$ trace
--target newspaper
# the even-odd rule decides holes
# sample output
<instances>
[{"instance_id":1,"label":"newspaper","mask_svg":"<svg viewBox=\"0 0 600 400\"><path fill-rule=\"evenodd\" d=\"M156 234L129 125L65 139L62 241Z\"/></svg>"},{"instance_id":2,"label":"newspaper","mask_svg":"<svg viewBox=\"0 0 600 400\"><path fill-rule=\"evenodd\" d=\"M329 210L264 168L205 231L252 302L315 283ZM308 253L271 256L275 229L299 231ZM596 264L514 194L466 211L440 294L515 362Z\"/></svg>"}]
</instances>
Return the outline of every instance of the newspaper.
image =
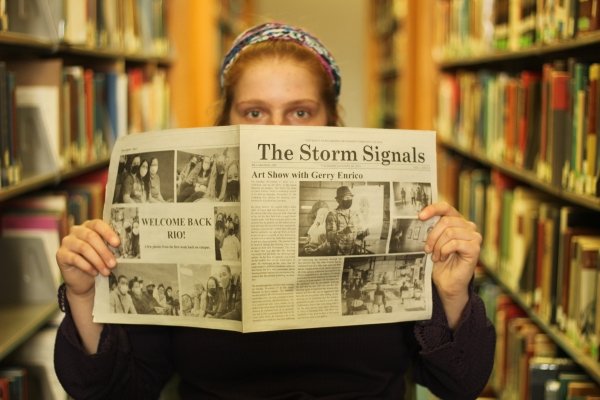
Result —
<instances>
[{"instance_id":1,"label":"newspaper","mask_svg":"<svg viewBox=\"0 0 600 400\"><path fill-rule=\"evenodd\" d=\"M118 262L111 277L97 277L93 321L107 323L150 324L209 328L248 332L397 322L430 318L432 309L431 259L423 250L427 235L436 220L419 221L417 211L437 200L435 132L425 131L330 127L240 126L167 130L123 137L116 142L110 162L104 216L121 238L121 245L113 250Z\"/></svg>"}]
</instances>

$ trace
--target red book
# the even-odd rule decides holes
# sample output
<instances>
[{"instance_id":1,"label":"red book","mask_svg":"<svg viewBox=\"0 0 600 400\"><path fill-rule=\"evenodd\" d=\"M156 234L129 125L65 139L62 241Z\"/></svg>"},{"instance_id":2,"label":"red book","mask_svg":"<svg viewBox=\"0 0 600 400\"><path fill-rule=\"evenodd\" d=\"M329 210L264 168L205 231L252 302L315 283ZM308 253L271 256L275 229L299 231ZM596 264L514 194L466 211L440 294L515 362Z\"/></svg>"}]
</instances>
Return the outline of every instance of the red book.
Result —
<instances>
[{"instance_id":1,"label":"red book","mask_svg":"<svg viewBox=\"0 0 600 400\"><path fill-rule=\"evenodd\" d=\"M541 101L542 105L541 118L540 141L539 159L538 163L544 164L546 160L547 137L548 127L549 106L551 74L553 70L552 64L543 64L542 87L542 92Z\"/></svg>"},{"instance_id":2,"label":"red book","mask_svg":"<svg viewBox=\"0 0 600 400\"><path fill-rule=\"evenodd\" d=\"M515 156L515 163L522 168L525 164L525 156L527 153L527 144L534 139L530 137L530 133L539 134L531 129L536 125L534 119L536 114L534 109L535 91L540 78L539 74L531 71L522 71L520 81L520 89L518 109L518 114L517 149Z\"/></svg>"},{"instance_id":3,"label":"red book","mask_svg":"<svg viewBox=\"0 0 600 400\"><path fill-rule=\"evenodd\" d=\"M551 182L557 187L561 186L563 166L567 156L565 153L563 145L568 134L567 126L569 109L569 84L570 76L568 72L554 70L551 75L550 112L550 124L547 131L547 141L546 160L550 169Z\"/></svg>"}]
</instances>

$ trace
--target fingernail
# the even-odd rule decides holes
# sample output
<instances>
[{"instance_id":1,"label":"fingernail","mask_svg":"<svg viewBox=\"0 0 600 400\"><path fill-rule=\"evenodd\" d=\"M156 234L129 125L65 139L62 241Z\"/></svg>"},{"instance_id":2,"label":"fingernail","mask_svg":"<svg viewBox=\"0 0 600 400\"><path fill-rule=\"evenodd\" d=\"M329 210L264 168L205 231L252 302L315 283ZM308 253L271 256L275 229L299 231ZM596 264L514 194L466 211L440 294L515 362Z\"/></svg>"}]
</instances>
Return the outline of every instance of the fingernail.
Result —
<instances>
[{"instance_id":1,"label":"fingernail","mask_svg":"<svg viewBox=\"0 0 600 400\"><path fill-rule=\"evenodd\" d=\"M426 244L424 247L424 251L427 253L430 253L431 251L431 250L430 246Z\"/></svg>"},{"instance_id":2,"label":"fingernail","mask_svg":"<svg viewBox=\"0 0 600 400\"><path fill-rule=\"evenodd\" d=\"M115 259L111 259L108 261L108 265L110 268L114 268L116 265L116 261Z\"/></svg>"}]
</instances>

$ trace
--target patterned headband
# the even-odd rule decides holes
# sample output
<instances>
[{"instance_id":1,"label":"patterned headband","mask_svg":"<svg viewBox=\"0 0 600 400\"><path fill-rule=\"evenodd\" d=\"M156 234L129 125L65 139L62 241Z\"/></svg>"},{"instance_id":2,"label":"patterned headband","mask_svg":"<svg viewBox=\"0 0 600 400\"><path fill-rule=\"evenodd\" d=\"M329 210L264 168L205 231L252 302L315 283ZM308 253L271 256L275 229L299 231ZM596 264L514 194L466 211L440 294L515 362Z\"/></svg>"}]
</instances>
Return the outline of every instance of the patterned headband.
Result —
<instances>
[{"instance_id":1,"label":"patterned headband","mask_svg":"<svg viewBox=\"0 0 600 400\"><path fill-rule=\"evenodd\" d=\"M307 32L298 28L283 24L271 22L259 25L244 32L236 38L231 48L224 58L220 73L220 79L221 87L224 87L224 78L229 69L243 49L247 46L265 41L280 40L288 40L299 44L313 51L325 69L332 81L336 96L339 96L341 88L341 78L339 69L332 56L329 52L318 39Z\"/></svg>"}]
</instances>

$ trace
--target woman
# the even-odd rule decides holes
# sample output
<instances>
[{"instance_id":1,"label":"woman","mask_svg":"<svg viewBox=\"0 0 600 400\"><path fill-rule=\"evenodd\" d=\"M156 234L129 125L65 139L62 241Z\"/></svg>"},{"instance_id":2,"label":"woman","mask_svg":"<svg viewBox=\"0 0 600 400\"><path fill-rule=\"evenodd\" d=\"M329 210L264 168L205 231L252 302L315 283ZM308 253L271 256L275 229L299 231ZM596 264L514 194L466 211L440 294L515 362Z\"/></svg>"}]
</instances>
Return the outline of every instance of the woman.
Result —
<instances>
[{"instance_id":1,"label":"woman","mask_svg":"<svg viewBox=\"0 0 600 400\"><path fill-rule=\"evenodd\" d=\"M213 276L210 276L207 281L206 302L204 317L215 317L220 303L218 287L219 287L217 278Z\"/></svg>"},{"instance_id":2,"label":"woman","mask_svg":"<svg viewBox=\"0 0 600 400\"><path fill-rule=\"evenodd\" d=\"M326 227L325 222L330 209L326 206L318 209L314 220L307 232L308 238L308 242L304 248L304 253L308 256L314 256L329 255L330 251L326 235Z\"/></svg>"},{"instance_id":3,"label":"woman","mask_svg":"<svg viewBox=\"0 0 600 400\"><path fill-rule=\"evenodd\" d=\"M188 161L183 170L179 173L178 178L178 182L177 201L180 202L184 201L187 197L193 193L193 183L200 167L198 163L200 158L198 155L191 155Z\"/></svg>"},{"instance_id":4,"label":"woman","mask_svg":"<svg viewBox=\"0 0 600 400\"><path fill-rule=\"evenodd\" d=\"M148 201L151 203L160 203L165 202L161 192L160 181L160 177L158 174L158 170L159 162L157 157L153 157L150 163L149 172L146 176L146 186L148 189Z\"/></svg>"},{"instance_id":5,"label":"woman","mask_svg":"<svg viewBox=\"0 0 600 400\"><path fill-rule=\"evenodd\" d=\"M194 202L204 198L213 199L215 196L215 180L216 170L214 167L214 161L211 157L205 156L202 161L201 168L195 178L193 185L193 189L188 197L183 200L186 202Z\"/></svg>"},{"instance_id":6,"label":"woman","mask_svg":"<svg viewBox=\"0 0 600 400\"><path fill-rule=\"evenodd\" d=\"M165 292L165 288L164 286L161 282L153 293L153 296L160 307L164 308L165 310L168 308L166 295Z\"/></svg>"},{"instance_id":7,"label":"woman","mask_svg":"<svg viewBox=\"0 0 600 400\"><path fill-rule=\"evenodd\" d=\"M133 160L129 175L125 178L122 189L123 203L145 203L147 200L147 195L148 191L146 186L145 177L148 172L148 160L141 160L140 156L135 156Z\"/></svg>"},{"instance_id":8,"label":"woman","mask_svg":"<svg viewBox=\"0 0 600 400\"><path fill-rule=\"evenodd\" d=\"M174 302L173 295L172 291L173 291L171 286L167 286L165 290L165 296L167 307L167 312L172 315L176 315L176 313L174 313Z\"/></svg>"},{"instance_id":9,"label":"woman","mask_svg":"<svg viewBox=\"0 0 600 400\"><path fill-rule=\"evenodd\" d=\"M175 371L180 377L181 398L232 399L313 399L399 399L404 398L406 374L410 367L414 379L445 399L474 399L486 382L492 366L495 340L493 327L486 317L482 302L473 292L471 281L480 250L481 237L474 224L466 220L451 206L441 203L425 207L417 217L422 220L440 217L424 246L433 259L433 315L428 321L240 334L221 330L93 324L94 277L99 273L107 276L117 263L105 243L118 246L118 237L104 221L94 220L73 228L56 254L66 284L59 293L64 308L69 306L56 341L56 371L63 385L74 398L155 398ZM341 81L336 64L318 40L300 29L278 24L265 24L248 31L238 38L224 60L221 76L223 98L218 124L249 124L339 125L337 102ZM197 360L210 360L211 368L203 368Z\"/></svg>"},{"instance_id":10,"label":"woman","mask_svg":"<svg viewBox=\"0 0 600 400\"><path fill-rule=\"evenodd\" d=\"M223 196L221 200L227 202L238 202L239 200L240 189L239 180L239 166L237 160L235 160L230 162L226 169L224 181L224 185Z\"/></svg>"}]
</instances>

